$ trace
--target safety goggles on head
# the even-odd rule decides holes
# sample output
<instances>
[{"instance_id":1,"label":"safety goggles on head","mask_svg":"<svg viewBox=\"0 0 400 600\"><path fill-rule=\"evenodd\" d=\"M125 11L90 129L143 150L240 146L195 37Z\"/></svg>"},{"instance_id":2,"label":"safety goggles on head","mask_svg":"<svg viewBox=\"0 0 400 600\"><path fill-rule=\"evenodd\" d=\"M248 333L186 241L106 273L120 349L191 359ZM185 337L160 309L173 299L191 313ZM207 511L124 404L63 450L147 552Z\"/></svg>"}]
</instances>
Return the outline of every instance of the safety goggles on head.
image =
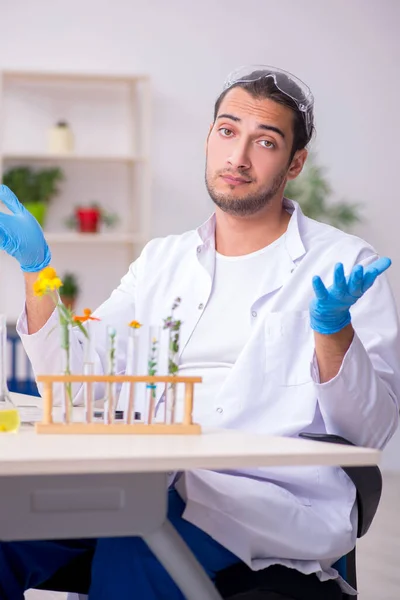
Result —
<instances>
[{"instance_id":1,"label":"safety goggles on head","mask_svg":"<svg viewBox=\"0 0 400 600\"><path fill-rule=\"evenodd\" d=\"M243 83L244 84L249 83L269 77L273 79L275 86L284 94L293 100L303 115L307 133L310 136L312 132L313 120L313 111L314 99L310 89L306 84L292 74L281 69L265 65L249 65L251 66L241 67L232 72L225 81L223 87L224 91L235 85Z\"/></svg>"}]
</instances>

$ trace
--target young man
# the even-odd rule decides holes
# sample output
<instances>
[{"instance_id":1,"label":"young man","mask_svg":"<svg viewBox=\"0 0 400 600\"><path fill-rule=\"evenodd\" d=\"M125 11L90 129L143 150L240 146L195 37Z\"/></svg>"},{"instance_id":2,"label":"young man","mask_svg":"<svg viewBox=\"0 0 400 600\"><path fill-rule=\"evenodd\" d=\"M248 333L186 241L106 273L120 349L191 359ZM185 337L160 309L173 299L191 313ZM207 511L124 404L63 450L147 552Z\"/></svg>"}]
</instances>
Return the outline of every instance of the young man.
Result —
<instances>
[{"instance_id":1,"label":"young man","mask_svg":"<svg viewBox=\"0 0 400 600\"><path fill-rule=\"evenodd\" d=\"M296 203L283 198L285 183L301 173L313 130L313 98L307 86L292 75L272 67L246 68L230 76L217 102L207 141L206 185L216 211L198 230L149 242L113 294L96 312L101 321L96 341L98 369L105 365L105 327L113 323L122 338L132 318L148 324L162 323L176 297L183 299L178 314L182 322L180 368L186 374L201 374L204 383L196 390L194 417L200 424L289 436L308 431L338 434L356 444L382 448L394 433L398 419L400 388L399 332L396 311L386 276L379 276L390 264L390 259L378 258L373 248L360 239L305 217ZM171 480L169 516L210 575L241 560L255 570L279 563L307 574L314 573L323 581L338 577L331 565L355 545L357 522L354 486L340 468L313 467L305 468L264 468L227 472L197 471L178 474ZM59 370L58 331L52 331L57 322L50 299L33 297L32 286L36 273L50 263L50 253L39 226L7 188L2 188L0 197L15 215L0 217L1 246L20 261L26 280L26 307L17 327L36 373ZM92 566L91 600L136 597L178 599L183 597L142 541L135 538L98 540ZM78 542L0 544L0 587L0 599L21 599L24 588L40 584L86 545ZM73 370L82 370L82 339L77 331L72 342ZM124 372L126 342L124 338L117 370Z\"/></svg>"}]
</instances>

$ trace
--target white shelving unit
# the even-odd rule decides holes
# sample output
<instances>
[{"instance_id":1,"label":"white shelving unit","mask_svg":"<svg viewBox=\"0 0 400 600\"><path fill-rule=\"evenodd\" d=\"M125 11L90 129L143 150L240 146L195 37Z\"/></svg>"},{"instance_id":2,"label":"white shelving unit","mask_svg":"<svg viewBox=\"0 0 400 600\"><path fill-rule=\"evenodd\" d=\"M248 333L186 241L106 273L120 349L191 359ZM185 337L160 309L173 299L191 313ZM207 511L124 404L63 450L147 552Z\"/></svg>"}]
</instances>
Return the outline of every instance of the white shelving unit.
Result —
<instances>
[{"instance_id":1,"label":"white shelving unit","mask_svg":"<svg viewBox=\"0 0 400 600\"><path fill-rule=\"evenodd\" d=\"M124 162L129 163L142 162L146 160L146 158L126 155L99 155L68 154L59 154L41 153L35 154L4 153L2 156L3 161L10 161L43 162L43 161L57 163L64 161L112 162Z\"/></svg>"},{"instance_id":2,"label":"white shelving unit","mask_svg":"<svg viewBox=\"0 0 400 600\"><path fill-rule=\"evenodd\" d=\"M127 233L121 233L117 234L109 233L90 233L68 232L46 232L46 239L49 244L73 244L77 243L82 244L121 244L136 245L145 243L146 239L139 234Z\"/></svg>"},{"instance_id":3,"label":"white shelving unit","mask_svg":"<svg viewBox=\"0 0 400 600\"><path fill-rule=\"evenodd\" d=\"M81 287L79 307L88 305L92 308L104 301L148 239L151 215L150 167L149 154L151 99L150 81L146 75L110 75L98 73L69 73L13 71L4 71L0 77L0 176L9 167L26 165L35 168L58 165L64 171L65 179L60 194L51 204L45 228L46 238L52 250L54 267L62 274L67 271L77 273ZM119 216L118 227L95 234L79 233L66 229L65 218L71 214L75 205L94 201ZM0 312L6 312L10 321L15 319L22 305L23 287L18 265L1 252L0 259L0 281L7 292L0 297ZM76 152L69 154L49 154L47 147L47 130L59 120L68 122L74 134Z\"/></svg>"}]
</instances>

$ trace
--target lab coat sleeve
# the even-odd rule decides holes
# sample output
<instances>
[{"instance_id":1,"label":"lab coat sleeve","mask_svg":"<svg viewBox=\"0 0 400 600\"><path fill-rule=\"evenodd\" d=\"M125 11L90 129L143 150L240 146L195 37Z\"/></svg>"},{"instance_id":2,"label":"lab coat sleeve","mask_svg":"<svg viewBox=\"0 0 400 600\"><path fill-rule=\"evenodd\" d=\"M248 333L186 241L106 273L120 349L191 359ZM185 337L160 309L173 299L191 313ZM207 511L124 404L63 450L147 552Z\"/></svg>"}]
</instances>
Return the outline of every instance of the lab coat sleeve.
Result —
<instances>
[{"instance_id":1,"label":"lab coat sleeve","mask_svg":"<svg viewBox=\"0 0 400 600\"><path fill-rule=\"evenodd\" d=\"M131 265L127 274L123 277L119 286L114 290L109 298L92 315L100 319L92 329L93 346L95 350L95 373L104 374L106 367L106 326L111 325L116 328L118 338L117 363L117 373L124 373L126 364L127 326L135 317L136 284L139 258ZM17 331L20 336L26 352L32 364L34 375L60 373L62 362L62 351L60 345L60 332L57 311L55 310L45 325L38 332L28 335L26 311L24 310L17 323ZM71 372L82 373L83 367L83 334L74 326L71 338ZM83 400L83 391L82 386L76 385L73 390L74 396L74 404L81 404ZM62 390L57 384L54 388L54 397L55 403L60 403ZM95 388L95 399L102 397L105 388L99 383Z\"/></svg>"},{"instance_id":2,"label":"lab coat sleeve","mask_svg":"<svg viewBox=\"0 0 400 600\"><path fill-rule=\"evenodd\" d=\"M321 384L314 369L314 379L320 410L328 433L340 435L357 445L383 448L397 429L399 416L400 380L400 353L399 322L393 296L386 275L382 274L375 283L352 308L351 313L355 334L350 347L345 356L338 374L331 380ZM358 262L365 265L378 257L374 256ZM316 367L316 356L313 361Z\"/></svg>"}]
</instances>

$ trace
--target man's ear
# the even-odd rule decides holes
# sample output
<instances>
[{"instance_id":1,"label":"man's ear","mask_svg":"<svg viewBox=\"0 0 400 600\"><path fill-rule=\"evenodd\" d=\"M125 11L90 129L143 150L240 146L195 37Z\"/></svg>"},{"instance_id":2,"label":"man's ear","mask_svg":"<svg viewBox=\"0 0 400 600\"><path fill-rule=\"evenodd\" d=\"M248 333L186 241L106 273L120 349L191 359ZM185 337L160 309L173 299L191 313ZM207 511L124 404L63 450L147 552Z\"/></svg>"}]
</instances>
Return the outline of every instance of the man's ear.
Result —
<instances>
[{"instance_id":1,"label":"man's ear","mask_svg":"<svg viewBox=\"0 0 400 600\"><path fill-rule=\"evenodd\" d=\"M308 151L304 148L296 152L291 162L287 175L287 180L292 180L296 178L300 174L302 170L308 155Z\"/></svg>"}]
</instances>

